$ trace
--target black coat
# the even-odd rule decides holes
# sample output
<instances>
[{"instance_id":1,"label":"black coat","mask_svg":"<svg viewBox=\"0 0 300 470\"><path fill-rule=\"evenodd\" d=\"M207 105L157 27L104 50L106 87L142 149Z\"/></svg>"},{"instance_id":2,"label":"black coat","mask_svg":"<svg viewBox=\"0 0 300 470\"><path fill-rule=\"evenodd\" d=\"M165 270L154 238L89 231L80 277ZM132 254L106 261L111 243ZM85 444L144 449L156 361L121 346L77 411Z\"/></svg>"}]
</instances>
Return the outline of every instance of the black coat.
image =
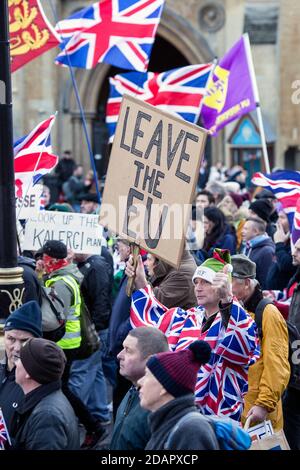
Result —
<instances>
[{"instance_id":1,"label":"black coat","mask_svg":"<svg viewBox=\"0 0 300 470\"><path fill-rule=\"evenodd\" d=\"M113 277L111 268L104 257L97 255L92 255L83 263L79 263L78 267L84 277L81 284L81 290L86 304L90 312L97 331L103 330L108 328L112 306L112 293Z\"/></svg>"},{"instance_id":2,"label":"black coat","mask_svg":"<svg viewBox=\"0 0 300 470\"><path fill-rule=\"evenodd\" d=\"M296 272L296 273L290 281L288 285L288 289L289 288L297 281L297 285L294 290L291 302L289 309L289 314L288 319L292 324L296 326L299 332L300 332L300 269L299 266Z\"/></svg>"},{"instance_id":3,"label":"black coat","mask_svg":"<svg viewBox=\"0 0 300 470\"><path fill-rule=\"evenodd\" d=\"M21 388L15 381L15 368L12 369L12 371L8 371L6 365L6 361L0 364L0 404L7 427L9 434L11 433L12 425L15 419L16 411L18 407L24 396L24 394Z\"/></svg>"},{"instance_id":4,"label":"black coat","mask_svg":"<svg viewBox=\"0 0 300 470\"><path fill-rule=\"evenodd\" d=\"M59 178L61 182L64 182L68 180L72 175L76 165L75 161L71 158L67 158L63 157L64 158L61 158L57 165L55 169L55 173Z\"/></svg>"},{"instance_id":5,"label":"black coat","mask_svg":"<svg viewBox=\"0 0 300 470\"><path fill-rule=\"evenodd\" d=\"M123 348L122 344L128 333L132 328L130 322L130 317L131 297L128 297L126 293L127 281L127 277L125 272L120 282L119 289L118 293L113 305L109 328L109 350L112 355L116 357L117 355Z\"/></svg>"},{"instance_id":6,"label":"black coat","mask_svg":"<svg viewBox=\"0 0 300 470\"><path fill-rule=\"evenodd\" d=\"M269 270L274 260L275 252L275 245L271 238L267 238L257 243L245 253L249 258L252 261L256 263L256 277L262 289L266 289L266 282Z\"/></svg>"},{"instance_id":7,"label":"black coat","mask_svg":"<svg viewBox=\"0 0 300 470\"><path fill-rule=\"evenodd\" d=\"M24 296L23 303L33 300L37 301L41 307L42 301L41 285L35 272L35 262L33 259L21 256L18 256L18 266L23 268L23 275L25 290Z\"/></svg>"},{"instance_id":8,"label":"black coat","mask_svg":"<svg viewBox=\"0 0 300 470\"><path fill-rule=\"evenodd\" d=\"M266 283L266 289L278 290L282 290L287 287L288 282L294 275L296 271L296 267L292 265L292 260L290 242L286 243L279 242L275 244L275 253L276 259L271 266L268 272Z\"/></svg>"},{"instance_id":9,"label":"black coat","mask_svg":"<svg viewBox=\"0 0 300 470\"><path fill-rule=\"evenodd\" d=\"M29 393L25 396L24 401L17 411L15 424L11 435L13 448L17 450L79 450L79 438L78 423L73 410L70 404L60 388L60 382L56 381L39 387Z\"/></svg>"}]
</instances>

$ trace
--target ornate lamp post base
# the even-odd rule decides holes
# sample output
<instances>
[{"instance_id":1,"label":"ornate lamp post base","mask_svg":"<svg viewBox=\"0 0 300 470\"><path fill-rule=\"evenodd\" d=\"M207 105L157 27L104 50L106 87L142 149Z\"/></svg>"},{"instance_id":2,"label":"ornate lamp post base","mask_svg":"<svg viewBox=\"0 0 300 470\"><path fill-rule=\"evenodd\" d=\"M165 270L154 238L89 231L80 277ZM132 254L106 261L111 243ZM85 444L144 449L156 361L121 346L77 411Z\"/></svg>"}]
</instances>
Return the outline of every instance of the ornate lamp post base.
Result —
<instances>
[{"instance_id":1,"label":"ornate lamp post base","mask_svg":"<svg viewBox=\"0 0 300 470\"><path fill-rule=\"evenodd\" d=\"M6 268L0 268L0 303L1 307L0 316L0 323L2 319L6 319L9 315L11 313L22 305L25 288L24 285L24 281L22 277L23 272L23 268L16 266L18 267Z\"/></svg>"}]
</instances>

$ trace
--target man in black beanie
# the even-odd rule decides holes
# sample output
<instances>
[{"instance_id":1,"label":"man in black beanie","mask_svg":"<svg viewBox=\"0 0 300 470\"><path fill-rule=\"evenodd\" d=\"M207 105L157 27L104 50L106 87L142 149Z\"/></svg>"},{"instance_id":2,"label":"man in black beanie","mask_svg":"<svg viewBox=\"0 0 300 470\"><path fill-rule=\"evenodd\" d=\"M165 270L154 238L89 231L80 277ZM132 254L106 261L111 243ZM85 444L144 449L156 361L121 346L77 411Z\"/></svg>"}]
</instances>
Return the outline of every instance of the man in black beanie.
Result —
<instances>
[{"instance_id":1,"label":"man in black beanie","mask_svg":"<svg viewBox=\"0 0 300 470\"><path fill-rule=\"evenodd\" d=\"M140 388L140 406L152 412L149 417L151 436L145 450L162 450L166 449L179 450L218 450L219 446L214 431L205 418L201 419L200 412L197 420L189 419L181 429L176 430L177 423L186 415L197 410L194 393L199 367L209 361L211 352L210 346L205 341L195 341L188 349L172 352L163 352L151 356L146 363L146 375L136 382ZM170 442L169 435L174 434Z\"/></svg>"},{"instance_id":2,"label":"man in black beanie","mask_svg":"<svg viewBox=\"0 0 300 470\"><path fill-rule=\"evenodd\" d=\"M211 354L211 348L206 341L197 340L191 343L188 348L170 352L164 352L152 355L146 362L146 373L137 383L140 388L140 405L152 412L149 417L151 436L145 449L150 450L217 450L221 449L242 450L248 449L251 444L251 439L248 433L240 428L239 424L228 418L224 418L219 420L215 417L205 417L195 405L195 391L199 369L203 365L209 362Z\"/></svg>"},{"instance_id":3,"label":"man in black beanie","mask_svg":"<svg viewBox=\"0 0 300 470\"><path fill-rule=\"evenodd\" d=\"M16 410L23 397L23 392L21 388L15 381L15 370L16 360L18 359L22 345L29 339L34 337L37 338L42 337L42 316L40 307L36 301L31 301L24 304L12 313L6 320L4 327L4 336L5 358L0 364L0 406L2 410L9 434L14 420Z\"/></svg>"},{"instance_id":4,"label":"man in black beanie","mask_svg":"<svg viewBox=\"0 0 300 470\"><path fill-rule=\"evenodd\" d=\"M25 396L23 402L17 411L16 418L11 435L13 449L20 450L79 450L79 435L77 419L71 406L61 389L61 379L66 361L65 355L61 348L55 343L41 338L30 338L20 350L20 357L16 362L16 381L23 390Z\"/></svg>"},{"instance_id":5,"label":"man in black beanie","mask_svg":"<svg viewBox=\"0 0 300 470\"><path fill-rule=\"evenodd\" d=\"M276 207L269 199L263 198L255 200L251 203L249 207L249 211L250 217L258 217L266 222L266 233L273 239L274 234L276 231L276 223L278 219L278 214L276 210Z\"/></svg>"}]
</instances>

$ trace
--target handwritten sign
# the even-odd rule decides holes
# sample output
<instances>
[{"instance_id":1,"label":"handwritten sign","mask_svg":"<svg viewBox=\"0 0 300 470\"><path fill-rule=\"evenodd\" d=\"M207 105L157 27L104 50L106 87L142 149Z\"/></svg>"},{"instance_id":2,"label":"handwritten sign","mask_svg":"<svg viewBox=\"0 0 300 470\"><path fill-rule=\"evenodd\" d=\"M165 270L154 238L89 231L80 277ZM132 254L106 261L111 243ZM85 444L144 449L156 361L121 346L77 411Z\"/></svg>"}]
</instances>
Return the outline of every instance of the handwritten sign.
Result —
<instances>
[{"instance_id":1,"label":"handwritten sign","mask_svg":"<svg viewBox=\"0 0 300 470\"><path fill-rule=\"evenodd\" d=\"M205 130L160 110L133 97L125 96L123 99L111 154L100 214L100 222L124 238L137 243L143 248L174 266L179 265L185 240L185 235L191 208L191 203L194 193L207 134Z\"/></svg>"},{"instance_id":2,"label":"handwritten sign","mask_svg":"<svg viewBox=\"0 0 300 470\"><path fill-rule=\"evenodd\" d=\"M41 248L47 240L59 240L66 244L67 248L72 249L75 253L94 254L101 254L101 243L103 228L99 223L99 219L98 215L93 215L73 213L65 213L53 211L41 211L27 221L25 231L25 236L23 245L23 249L31 250L35 251Z\"/></svg>"},{"instance_id":3,"label":"handwritten sign","mask_svg":"<svg viewBox=\"0 0 300 470\"><path fill-rule=\"evenodd\" d=\"M20 220L27 219L33 215L40 210L41 197L43 190L43 185L39 184L36 184L29 189L26 195L22 198L16 198L16 217Z\"/></svg>"}]
</instances>

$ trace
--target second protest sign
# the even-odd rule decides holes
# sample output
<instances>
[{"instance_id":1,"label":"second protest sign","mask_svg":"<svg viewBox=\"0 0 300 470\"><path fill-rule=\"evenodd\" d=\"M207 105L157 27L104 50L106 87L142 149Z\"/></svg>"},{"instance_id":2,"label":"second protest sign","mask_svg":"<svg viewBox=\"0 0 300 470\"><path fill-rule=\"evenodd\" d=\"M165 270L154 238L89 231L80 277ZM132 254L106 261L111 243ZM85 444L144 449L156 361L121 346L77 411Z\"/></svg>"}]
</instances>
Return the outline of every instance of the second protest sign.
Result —
<instances>
[{"instance_id":1,"label":"second protest sign","mask_svg":"<svg viewBox=\"0 0 300 470\"><path fill-rule=\"evenodd\" d=\"M36 251L42 247L47 240L60 240L70 249L75 253L90 254L101 254L101 244L103 227L98 224L99 219L98 215L92 215L73 213L65 213L53 211L41 211L27 221L25 231L25 237L23 245L24 249Z\"/></svg>"}]
</instances>

